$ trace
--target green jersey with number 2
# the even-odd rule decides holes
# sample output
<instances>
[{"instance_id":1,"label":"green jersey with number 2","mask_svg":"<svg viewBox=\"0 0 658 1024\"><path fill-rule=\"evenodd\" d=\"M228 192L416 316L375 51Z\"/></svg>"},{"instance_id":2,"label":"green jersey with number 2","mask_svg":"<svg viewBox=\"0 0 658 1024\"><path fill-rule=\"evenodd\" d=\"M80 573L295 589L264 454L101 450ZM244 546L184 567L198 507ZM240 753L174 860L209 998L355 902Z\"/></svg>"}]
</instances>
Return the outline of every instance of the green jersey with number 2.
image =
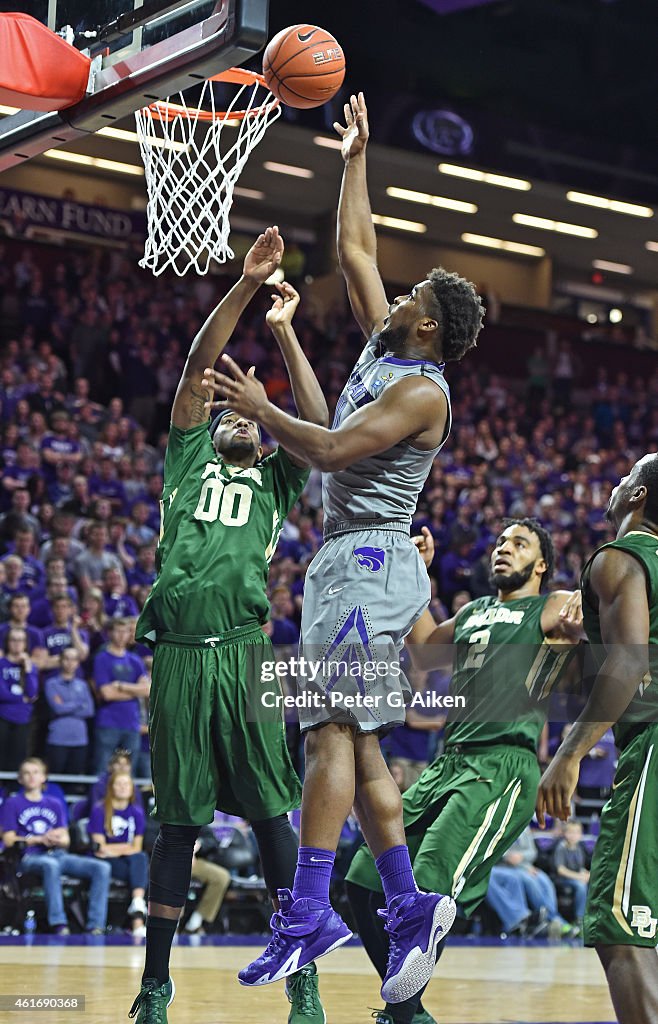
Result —
<instances>
[{"instance_id":1,"label":"green jersey with number 2","mask_svg":"<svg viewBox=\"0 0 658 1024\"><path fill-rule=\"evenodd\" d=\"M268 569L285 519L304 487L310 470L296 466L281 447L251 469L227 465L214 451L207 423L185 430L171 426L164 468L164 486L161 504L161 531L156 560L158 575L138 621L137 638L153 641L163 632L185 635L215 635L254 622L263 623L268 618L269 608L266 591Z\"/></svg>"},{"instance_id":2,"label":"green jersey with number 2","mask_svg":"<svg viewBox=\"0 0 658 1024\"><path fill-rule=\"evenodd\" d=\"M455 651L450 695L464 697L465 706L450 713L445 731L446 747L456 744L496 745L503 743L535 749L546 717L547 699L573 650L570 645L551 645L541 629L541 616L547 597L539 595L503 601L495 597L484 597L475 600L457 614L454 637Z\"/></svg>"}]
</instances>

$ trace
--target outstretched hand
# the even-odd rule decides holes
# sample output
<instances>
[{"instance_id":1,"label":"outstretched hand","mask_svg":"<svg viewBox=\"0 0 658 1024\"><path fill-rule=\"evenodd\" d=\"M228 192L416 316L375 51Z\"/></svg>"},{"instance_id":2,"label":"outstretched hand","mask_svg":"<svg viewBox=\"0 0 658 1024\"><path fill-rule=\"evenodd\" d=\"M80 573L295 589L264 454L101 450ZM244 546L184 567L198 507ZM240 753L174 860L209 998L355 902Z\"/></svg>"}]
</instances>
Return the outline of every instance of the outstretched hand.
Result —
<instances>
[{"instance_id":1,"label":"outstretched hand","mask_svg":"<svg viewBox=\"0 0 658 1024\"><path fill-rule=\"evenodd\" d=\"M412 543L416 546L421 557L427 568L431 566L435 553L435 545L433 536L428 527L424 526L421 530L421 535L412 537Z\"/></svg>"},{"instance_id":2,"label":"outstretched hand","mask_svg":"<svg viewBox=\"0 0 658 1024\"><path fill-rule=\"evenodd\" d=\"M335 121L333 126L342 139L342 155L345 162L349 162L350 159L360 153L365 149L369 136L368 116L363 92L359 92L358 96L352 95L349 103L344 104L345 127Z\"/></svg>"},{"instance_id":3,"label":"outstretched hand","mask_svg":"<svg viewBox=\"0 0 658 1024\"><path fill-rule=\"evenodd\" d=\"M204 408L209 411L215 409L230 409L241 415L258 422L269 402L264 386L255 376L255 365L245 375L240 368L228 355L224 354L222 360L227 370L233 376L228 376L221 372L210 368L205 368L202 386L209 388L217 395L226 396L220 400L204 402Z\"/></svg>"},{"instance_id":4,"label":"outstretched hand","mask_svg":"<svg viewBox=\"0 0 658 1024\"><path fill-rule=\"evenodd\" d=\"M279 293L272 295L273 305L266 315L266 322L271 329L286 324L290 324L299 303L300 299L299 293L287 282L282 282L275 285Z\"/></svg>"},{"instance_id":5,"label":"outstretched hand","mask_svg":"<svg viewBox=\"0 0 658 1024\"><path fill-rule=\"evenodd\" d=\"M284 243L277 226L275 225L266 229L258 238L246 255L243 266L243 275L260 284L264 283L280 265L284 250Z\"/></svg>"}]
</instances>

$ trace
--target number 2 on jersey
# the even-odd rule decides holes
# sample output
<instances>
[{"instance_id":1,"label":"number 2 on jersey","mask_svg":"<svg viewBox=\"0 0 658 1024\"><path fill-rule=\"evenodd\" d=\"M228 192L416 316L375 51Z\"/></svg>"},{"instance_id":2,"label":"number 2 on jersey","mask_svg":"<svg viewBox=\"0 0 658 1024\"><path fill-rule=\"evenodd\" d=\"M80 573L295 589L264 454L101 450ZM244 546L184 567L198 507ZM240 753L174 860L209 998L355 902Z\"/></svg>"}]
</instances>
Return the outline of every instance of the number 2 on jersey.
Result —
<instances>
[{"instance_id":1,"label":"number 2 on jersey","mask_svg":"<svg viewBox=\"0 0 658 1024\"><path fill-rule=\"evenodd\" d=\"M212 522L219 520L224 526L244 526L248 520L253 494L250 488L244 484L233 482L226 484L222 480L215 478L209 478L204 481L194 515L197 520Z\"/></svg>"},{"instance_id":2,"label":"number 2 on jersey","mask_svg":"<svg viewBox=\"0 0 658 1024\"><path fill-rule=\"evenodd\" d=\"M469 638L468 643L473 646L468 655L464 665L464 669L475 671L479 670L482 666L486 653L484 649L489 642L491 634L490 629L484 629L473 633Z\"/></svg>"}]
</instances>

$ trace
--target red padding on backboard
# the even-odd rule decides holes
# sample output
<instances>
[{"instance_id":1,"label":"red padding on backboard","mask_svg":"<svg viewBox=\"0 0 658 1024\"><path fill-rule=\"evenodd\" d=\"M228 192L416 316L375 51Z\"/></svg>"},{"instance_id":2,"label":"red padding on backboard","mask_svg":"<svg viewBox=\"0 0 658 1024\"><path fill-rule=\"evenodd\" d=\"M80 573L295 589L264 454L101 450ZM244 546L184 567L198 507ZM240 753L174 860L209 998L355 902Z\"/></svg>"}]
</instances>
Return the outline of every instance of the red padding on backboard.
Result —
<instances>
[{"instance_id":1,"label":"red padding on backboard","mask_svg":"<svg viewBox=\"0 0 658 1024\"><path fill-rule=\"evenodd\" d=\"M73 105L85 95L89 75L90 59L34 18L22 13L0 13L0 103L36 111L53 111Z\"/></svg>"}]
</instances>

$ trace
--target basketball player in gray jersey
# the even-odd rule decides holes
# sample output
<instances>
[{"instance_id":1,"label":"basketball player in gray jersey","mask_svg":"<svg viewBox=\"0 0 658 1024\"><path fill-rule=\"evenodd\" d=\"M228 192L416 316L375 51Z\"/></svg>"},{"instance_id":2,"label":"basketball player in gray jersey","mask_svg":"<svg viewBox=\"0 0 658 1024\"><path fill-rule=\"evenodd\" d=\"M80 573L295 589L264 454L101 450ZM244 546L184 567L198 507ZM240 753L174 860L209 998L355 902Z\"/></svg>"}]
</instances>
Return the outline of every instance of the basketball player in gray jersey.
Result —
<instances>
[{"instance_id":1,"label":"basketball player in gray jersey","mask_svg":"<svg viewBox=\"0 0 658 1024\"><path fill-rule=\"evenodd\" d=\"M204 383L225 398L217 404L259 421L288 451L324 471L325 544L307 570L302 619L303 655L323 668L314 681L304 680L300 721L306 733L306 769L302 805L301 842L293 891L279 891L280 911L272 917L273 938L264 953L238 975L244 985L259 985L279 980L346 941L351 933L329 904L329 884L338 838L353 804L379 871L387 903L390 954L381 994L390 1002L401 1002L419 990L433 972L436 946L454 921L455 907L451 898L417 891L402 826L401 799L378 746L381 732L404 721L404 696L410 690L396 659L404 638L430 601L430 588L424 565L408 534L417 501L433 460L447 438L451 423L449 389L442 372L445 361L458 360L476 343L484 311L471 283L439 267L389 306L376 262L376 243L366 184L367 113L362 93L345 106L346 126L335 126L343 139L344 174L338 213L338 251L353 311L368 341L340 397L332 430L297 421L271 404L252 367L246 376L232 360L224 356L226 374L208 369Z\"/></svg>"}]
</instances>

